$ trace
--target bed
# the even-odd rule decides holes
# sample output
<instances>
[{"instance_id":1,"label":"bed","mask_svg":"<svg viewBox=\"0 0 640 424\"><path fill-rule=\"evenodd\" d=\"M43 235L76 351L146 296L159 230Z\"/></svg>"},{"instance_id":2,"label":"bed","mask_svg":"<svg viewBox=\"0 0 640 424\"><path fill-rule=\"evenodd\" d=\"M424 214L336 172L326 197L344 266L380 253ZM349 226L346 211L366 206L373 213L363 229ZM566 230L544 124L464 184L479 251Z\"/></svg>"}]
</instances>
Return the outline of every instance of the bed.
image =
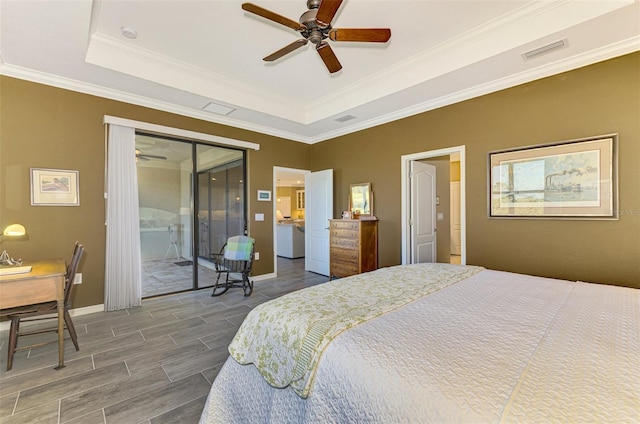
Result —
<instances>
[{"instance_id":1,"label":"bed","mask_svg":"<svg viewBox=\"0 0 640 424\"><path fill-rule=\"evenodd\" d=\"M256 307L245 319L229 348L230 356L214 381L199 422L204 423L406 423L612 422L640 422L640 290L636 289L544 278L450 264L420 264L391 267L334 281L292 293Z\"/></svg>"}]
</instances>

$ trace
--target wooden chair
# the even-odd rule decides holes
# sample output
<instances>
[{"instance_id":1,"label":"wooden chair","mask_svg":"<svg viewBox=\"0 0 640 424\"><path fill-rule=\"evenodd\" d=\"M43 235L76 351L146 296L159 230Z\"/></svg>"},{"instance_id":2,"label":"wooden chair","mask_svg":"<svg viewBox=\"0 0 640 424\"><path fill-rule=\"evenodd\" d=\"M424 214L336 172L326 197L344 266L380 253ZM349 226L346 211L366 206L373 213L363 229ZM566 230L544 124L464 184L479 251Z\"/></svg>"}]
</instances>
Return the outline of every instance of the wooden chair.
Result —
<instances>
[{"instance_id":1,"label":"wooden chair","mask_svg":"<svg viewBox=\"0 0 640 424\"><path fill-rule=\"evenodd\" d=\"M254 239L246 236L234 236L229 238L219 253L210 255L210 259L214 262L215 268L218 275L213 289L212 296L218 296L223 294L233 287L242 287L244 292L245 297L250 296L253 289L253 282L249 278L252 271L252 266L254 255ZM230 278L230 274L241 274L241 279L236 279ZM220 283L220 278L224 273L226 277L224 281Z\"/></svg>"},{"instance_id":2,"label":"wooden chair","mask_svg":"<svg viewBox=\"0 0 640 424\"><path fill-rule=\"evenodd\" d=\"M17 347L18 337L50 332L57 332L58 327L31 330L19 332L21 322L29 322L43 320L50 320L57 317L57 301L52 301L43 303L26 306L3 311L3 315L5 315L11 320L8 348L7 371L11 370L14 355L16 351L28 349L53 343L57 343L57 340L48 341L25 346ZM71 297L76 273L81 259L84 252L84 246L76 241L71 260L67 265L65 277L64 300L64 317L65 327L68 331L76 350L79 350L76 331L70 316L69 311L71 304ZM42 317L44 315L52 315L54 316Z\"/></svg>"}]
</instances>

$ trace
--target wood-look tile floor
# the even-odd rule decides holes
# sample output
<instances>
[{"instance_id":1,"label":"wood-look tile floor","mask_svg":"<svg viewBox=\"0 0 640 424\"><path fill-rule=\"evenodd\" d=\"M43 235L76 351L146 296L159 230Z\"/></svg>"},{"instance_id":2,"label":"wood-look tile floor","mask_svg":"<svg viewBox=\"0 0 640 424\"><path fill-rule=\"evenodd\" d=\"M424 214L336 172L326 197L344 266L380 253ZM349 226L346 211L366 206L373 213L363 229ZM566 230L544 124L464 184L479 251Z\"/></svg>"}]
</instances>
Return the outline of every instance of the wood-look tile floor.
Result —
<instances>
[{"instance_id":1,"label":"wood-look tile floor","mask_svg":"<svg viewBox=\"0 0 640 424\"><path fill-rule=\"evenodd\" d=\"M6 351L7 331L1 332L0 389L0 423L124 423L128 424L147 423L197 423L212 382L228 356L227 347L247 313L257 305L290 292L328 281L328 277L304 271L304 259L291 260L278 258L278 278L255 282L252 296L244 297L240 288L233 288L220 297L211 297L209 289L146 300L141 307L121 311L96 313L73 318L81 349L77 353L69 341L65 343L65 368L56 371L52 368L57 364L57 344L16 352L12 371L6 371ZM32 337L55 337L54 333Z\"/></svg>"}]
</instances>

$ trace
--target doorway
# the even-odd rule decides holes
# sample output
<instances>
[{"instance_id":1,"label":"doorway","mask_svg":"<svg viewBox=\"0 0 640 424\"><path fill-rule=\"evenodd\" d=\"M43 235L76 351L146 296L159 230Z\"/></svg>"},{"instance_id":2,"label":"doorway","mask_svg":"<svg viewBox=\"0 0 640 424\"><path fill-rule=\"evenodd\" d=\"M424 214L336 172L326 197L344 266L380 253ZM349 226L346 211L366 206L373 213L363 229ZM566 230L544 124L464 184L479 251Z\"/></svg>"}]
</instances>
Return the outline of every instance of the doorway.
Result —
<instances>
[{"instance_id":1,"label":"doorway","mask_svg":"<svg viewBox=\"0 0 640 424\"><path fill-rule=\"evenodd\" d=\"M413 243L411 231L411 210L412 204L437 202L438 196L429 195L429 200L415 196L422 196L420 192L412 193L410 181L410 173L413 162L432 160L436 158L448 157L450 162L452 158L458 163L459 187L459 198L450 201L450 190L447 184L446 195L442 197L447 199L447 209L451 211L451 219L456 219L456 238L459 234L459 245L456 241L460 253L455 261L448 257L438 261L466 264L466 233L465 190L465 146L447 148L401 156L401 190L402 204L401 208L402 246L402 264L408 264L413 262ZM446 236L448 240L450 236L447 231Z\"/></svg>"},{"instance_id":2,"label":"doorway","mask_svg":"<svg viewBox=\"0 0 640 424\"><path fill-rule=\"evenodd\" d=\"M306 205L305 177L310 171L301 169L280 167L273 167L273 193L275 193L273 205L274 226L273 230L274 252L274 274L278 276L278 265L286 262L288 269L295 265L304 267L305 255L305 241L306 235L305 231Z\"/></svg>"}]
</instances>

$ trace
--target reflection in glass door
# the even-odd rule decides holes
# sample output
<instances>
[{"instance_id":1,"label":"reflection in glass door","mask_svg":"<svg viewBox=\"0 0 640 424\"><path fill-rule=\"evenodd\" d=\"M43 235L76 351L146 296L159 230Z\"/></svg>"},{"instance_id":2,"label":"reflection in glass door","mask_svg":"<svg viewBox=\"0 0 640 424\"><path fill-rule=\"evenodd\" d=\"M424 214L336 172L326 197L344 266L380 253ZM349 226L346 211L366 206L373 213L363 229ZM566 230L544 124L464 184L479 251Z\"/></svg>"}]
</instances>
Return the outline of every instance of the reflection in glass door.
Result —
<instances>
[{"instance_id":1,"label":"reflection in glass door","mask_svg":"<svg viewBox=\"0 0 640 424\"><path fill-rule=\"evenodd\" d=\"M142 296L147 297L191 289L193 285L193 267L191 247L191 233L192 223L190 209L191 200L192 144L136 133L136 163L137 167L142 267Z\"/></svg>"},{"instance_id":2,"label":"reflection in glass door","mask_svg":"<svg viewBox=\"0 0 640 424\"><path fill-rule=\"evenodd\" d=\"M142 263L142 297L148 297L212 286L215 278L213 266L209 261L209 252L218 252L228 235L243 234L245 226L244 151L198 144L193 142L139 133L136 137L136 152L140 222L140 232ZM198 212L194 222L192 203ZM198 178L193 180L194 170Z\"/></svg>"},{"instance_id":3,"label":"reflection in glass door","mask_svg":"<svg viewBox=\"0 0 640 424\"><path fill-rule=\"evenodd\" d=\"M220 252L228 237L245 234L246 228L245 197L245 181L244 152L237 150L225 149L212 146L198 145L196 150L198 159L197 182L197 203L198 243L198 261L203 267L198 269L198 279L200 287L212 285L214 281L205 268L213 269L213 265L210 261L210 254Z\"/></svg>"}]
</instances>

